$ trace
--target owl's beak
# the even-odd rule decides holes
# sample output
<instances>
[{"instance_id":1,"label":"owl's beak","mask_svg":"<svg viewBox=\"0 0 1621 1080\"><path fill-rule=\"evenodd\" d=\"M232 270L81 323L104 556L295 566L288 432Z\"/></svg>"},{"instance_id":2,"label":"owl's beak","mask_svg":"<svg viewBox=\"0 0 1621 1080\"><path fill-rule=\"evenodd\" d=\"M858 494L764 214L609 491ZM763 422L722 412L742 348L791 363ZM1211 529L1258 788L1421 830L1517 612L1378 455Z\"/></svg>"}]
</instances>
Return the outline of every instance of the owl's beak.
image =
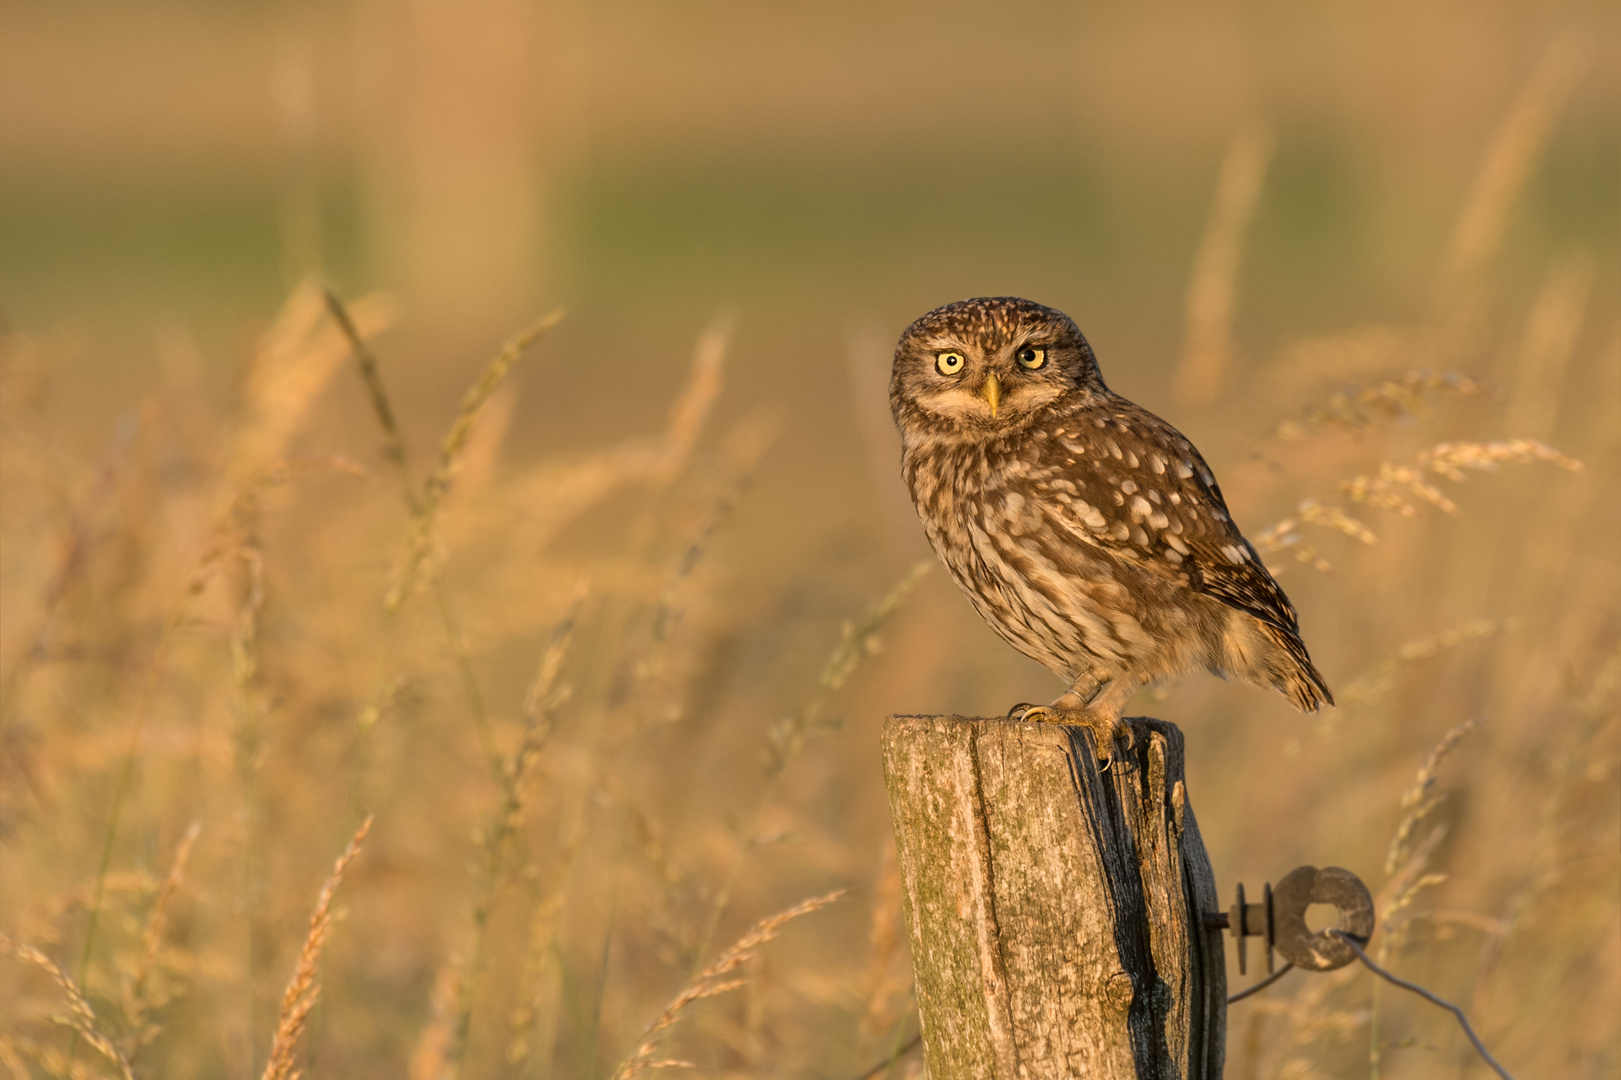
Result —
<instances>
[{"instance_id":1,"label":"owl's beak","mask_svg":"<svg viewBox=\"0 0 1621 1080\"><path fill-rule=\"evenodd\" d=\"M993 372L988 374L981 388L981 395L989 404L993 419L996 416L1001 395L1001 389L1000 382L996 374Z\"/></svg>"}]
</instances>

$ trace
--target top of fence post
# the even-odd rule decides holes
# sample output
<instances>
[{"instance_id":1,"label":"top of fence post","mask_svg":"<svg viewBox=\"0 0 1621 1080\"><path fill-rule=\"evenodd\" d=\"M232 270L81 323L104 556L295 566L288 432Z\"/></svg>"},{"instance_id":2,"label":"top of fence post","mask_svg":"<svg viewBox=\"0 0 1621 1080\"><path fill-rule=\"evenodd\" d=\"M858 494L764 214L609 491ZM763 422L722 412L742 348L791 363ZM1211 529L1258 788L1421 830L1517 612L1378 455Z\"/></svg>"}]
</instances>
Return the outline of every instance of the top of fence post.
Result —
<instances>
[{"instance_id":1,"label":"top of fence post","mask_svg":"<svg viewBox=\"0 0 1621 1080\"><path fill-rule=\"evenodd\" d=\"M886 722L883 738L886 778L905 888L906 912L925 1052L931 1080L1087 1078L1217 1080L1222 1069L1226 991L1220 930L1206 925L1205 914L1219 909L1214 879L1185 791L1181 732L1161 720L1131 719L1136 744L1101 772L1086 730L998 719L896 716Z\"/></svg>"}]
</instances>

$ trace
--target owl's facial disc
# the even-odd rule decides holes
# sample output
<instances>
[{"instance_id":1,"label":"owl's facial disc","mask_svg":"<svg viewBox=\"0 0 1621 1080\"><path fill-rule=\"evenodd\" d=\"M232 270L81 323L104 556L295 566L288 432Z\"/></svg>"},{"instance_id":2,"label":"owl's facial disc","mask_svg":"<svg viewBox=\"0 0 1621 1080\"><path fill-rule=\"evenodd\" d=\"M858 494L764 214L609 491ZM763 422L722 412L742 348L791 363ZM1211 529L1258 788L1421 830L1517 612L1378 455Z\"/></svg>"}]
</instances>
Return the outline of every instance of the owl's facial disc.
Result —
<instances>
[{"instance_id":1,"label":"owl's facial disc","mask_svg":"<svg viewBox=\"0 0 1621 1080\"><path fill-rule=\"evenodd\" d=\"M1050 346L1047 335L1025 333L999 343L973 343L952 334L933 335L918 343L911 379L916 379L910 397L924 411L942 419L973 426L1015 424L1063 394L1064 380L1053 377L1049 363Z\"/></svg>"},{"instance_id":2,"label":"owl's facial disc","mask_svg":"<svg viewBox=\"0 0 1621 1080\"><path fill-rule=\"evenodd\" d=\"M1019 429L1034 423L1057 403L1074 397L1106 392L1088 344L1070 319L1058 311L1017 298L990 297L956 302L927 313L906 329L898 343L891 383L891 400L898 419L906 412L913 423L930 424L934 431L986 432Z\"/></svg>"}]
</instances>

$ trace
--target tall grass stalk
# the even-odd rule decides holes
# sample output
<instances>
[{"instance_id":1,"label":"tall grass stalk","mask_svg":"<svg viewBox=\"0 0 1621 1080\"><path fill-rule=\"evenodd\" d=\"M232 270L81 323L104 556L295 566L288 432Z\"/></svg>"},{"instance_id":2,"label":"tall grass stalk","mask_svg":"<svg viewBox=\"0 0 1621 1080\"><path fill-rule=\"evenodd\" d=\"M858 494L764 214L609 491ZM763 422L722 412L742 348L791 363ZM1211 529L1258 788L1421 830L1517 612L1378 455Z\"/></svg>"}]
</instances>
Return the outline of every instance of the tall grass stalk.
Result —
<instances>
[{"instance_id":1,"label":"tall grass stalk","mask_svg":"<svg viewBox=\"0 0 1621 1080\"><path fill-rule=\"evenodd\" d=\"M1215 196L1195 258L1185 304L1185 337L1176 378L1176 388L1182 400L1193 405L1206 405L1220 393L1231 369L1232 327L1245 239L1277 139L1271 128L1253 120L1239 129L1230 143L1220 169Z\"/></svg>"},{"instance_id":2,"label":"tall grass stalk","mask_svg":"<svg viewBox=\"0 0 1621 1080\"><path fill-rule=\"evenodd\" d=\"M317 968L331 928L336 893L350 865L358 855L375 819L367 817L353 835L321 889L295 969L283 995L278 1019L267 1062L260 1080L297 1080L302 1074L295 1061L295 1052L320 993Z\"/></svg>"},{"instance_id":3,"label":"tall grass stalk","mask_svg":"<svg viewBox=\"0 0 1621 1080\"><path fill-rule=\"evenodd\" d=\"M844 623L839 641L824 666L819 687L797 709L778 720L769 728L762 758L768 783L750 817L714 900L694 952L692 979L698 976L697 966L708 948L729 905L741 868L760 842L763 823L776 798L785 770L811 739L836 727L836 721L827 715L829 696L841 690L863 659L879 651L879 633L904 600L933 565L931 560L915 564L906 575L871 607L861 620Z\"/></svg>"},{"instance_id":4,"label":"tall grass stalk","mask_svg":"<svg viewBox=\"0 0 1621 1080\"><path fill-rule=\"evenodd\" d=\"M664 1010L646 1029L639 1044L614 1072L612 1080L627 1080L647 1070L671 1067L693 1067L690 1063L676 1059L659 1059L654 1056L666 1034L679 1023L684 1012L695 1003L742 987L747 980L734 974L754 957L762 946L777 937L785 923L833 903L843 895L842 889L812 898L758 922L741 938L693 976Z\"/></svg>"},{"instance_id":5,"label":"tall grass stalk","mask_svg":"<svg viewBox=\"0 0 1621 1080\"><path fill-rule=\"evenodd\" d=\"M32 965L45 972L59 988L69 1004L70 1014L54 1021L70 1029L76 1040L81 1039L115 1066L122 1080L135 1080L128 1060L101 1030L97 1016L76 980L37 948L0 933L0 948L19 960ZM64 1067L72 1069L71 1048Z\"/></svg>"},{"instance_id":6,"label":"tall grass stalk","mask_svg":"<svg viewBox=\"0 0 1621 1080\"><path fill-rule=\"evenodd\" d=\"M472 997L486 960L486 938L495 895L507 876L509 851L523 824L526 789L559 709L573 692L558 681L587 591L583 581L577 589L570 607L553 632L524 698L522 736L510 756L499 761L501 784L496 810L483 831L483 849L472 909L473 937L464 969L455 984L450 1032L445 1061L451 1076L456 1075L466 1051L472 1016Z\"/></svg>"}]
</instances>

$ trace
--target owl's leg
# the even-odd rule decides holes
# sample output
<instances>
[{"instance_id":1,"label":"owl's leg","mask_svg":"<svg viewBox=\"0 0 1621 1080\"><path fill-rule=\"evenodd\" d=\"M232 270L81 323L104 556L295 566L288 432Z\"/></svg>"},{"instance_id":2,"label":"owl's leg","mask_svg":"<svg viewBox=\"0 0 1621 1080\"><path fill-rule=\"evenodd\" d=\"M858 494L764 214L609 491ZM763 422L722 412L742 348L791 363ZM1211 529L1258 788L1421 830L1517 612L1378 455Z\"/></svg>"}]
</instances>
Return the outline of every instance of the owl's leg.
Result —
<instances>
[{"instance_id":1,"label":"owl's leg","mask_svg":"<svg viewBox=\"0 0 1621 1080\"><path fill-rule=\"evenodd\" d=\"M1068 690L1048 706L1027 706L1012 713L1020 720L1086 727L1092 732L1098 760L1112 763L1117 740L1123 737L1128 748L1134 745L1134 736L1130 727L1121 720L1122 714L1135 689L1126 682L1101 673L1087 672L1078 677Z\"/></svg>"}]
</instances>

